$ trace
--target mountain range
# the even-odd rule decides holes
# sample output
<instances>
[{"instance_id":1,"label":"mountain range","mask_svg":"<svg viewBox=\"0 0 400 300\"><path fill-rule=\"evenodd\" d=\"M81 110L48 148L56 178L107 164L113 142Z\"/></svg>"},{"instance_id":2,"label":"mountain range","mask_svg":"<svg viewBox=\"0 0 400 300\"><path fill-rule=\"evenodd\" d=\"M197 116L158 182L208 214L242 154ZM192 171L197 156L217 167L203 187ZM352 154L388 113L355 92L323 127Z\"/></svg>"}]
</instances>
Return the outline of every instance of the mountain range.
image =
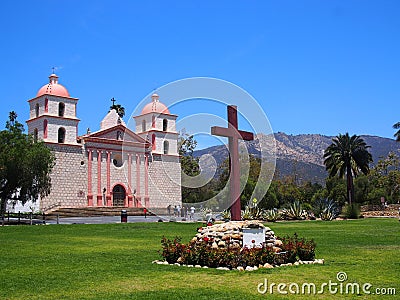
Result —
<instances>
[{"instance_id":1,"label":"mountain range","mask_svg":"<svg viewBox=\"0 0 400 300\"><path fill-rule=\"evenodd\" d=\"M304 182L309 181L323 184L327 175L323 161L324 150L331 144L334 137L317 134L309 134L289 135L283 132L279 132L274 134L276 146L276 167L275 174L278 178L282 178L286 176L294 176L297 182ZM385 157L391 152L394 152L400 156L400 143L392 139L375 136L363 135L360 137L370 146L369 150L372 155L375 164L380 158ZM195 151L194 154L197 157L202 157L202 168L212 165L214 159L218 166L228 157L228 151L226 145L219 145ZM245 141L248 152L256 157L260 157L261 150L266 153L271 150L270 143L272 137L264 134L257 134L254 141Z\"/></svg>"}]
</instances>

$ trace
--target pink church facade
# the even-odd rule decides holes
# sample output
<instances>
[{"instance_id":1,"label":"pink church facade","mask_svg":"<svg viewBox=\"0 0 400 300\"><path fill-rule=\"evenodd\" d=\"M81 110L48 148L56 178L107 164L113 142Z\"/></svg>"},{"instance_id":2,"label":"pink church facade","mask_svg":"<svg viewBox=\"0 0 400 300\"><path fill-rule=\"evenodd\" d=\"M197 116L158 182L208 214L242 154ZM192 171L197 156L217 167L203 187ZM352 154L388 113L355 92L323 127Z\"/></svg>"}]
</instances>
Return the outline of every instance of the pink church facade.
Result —
<instances>
[{"instance_id":1,"label":"pink church facade","mask_svg":"<svg viewBox=\"0 0 400 300\"><path fill-rule=\"evenodd\" d=\"M129 129L114 109L110 110L101 122L99 130L78 137L78 128L79 120L76 114L79 99L71 97L67 89L58 82L58 76L51 73L49 83L40 88L36 96L28 101L30 108L30 116L27 122L28 133L41 140L52 150L57 159L51 175L52 189L49 196L38 201L40 210L45 211L58 207L132 207L165 208L169 205L182 205L180 181L181 171L177 145L178 135L176 128L176 115L171 114L166 106L159 101L159 95L153 94L151 102L144 107L140 115L134 117L136 124L135 131Z\"/></svg>"}]
</instances>

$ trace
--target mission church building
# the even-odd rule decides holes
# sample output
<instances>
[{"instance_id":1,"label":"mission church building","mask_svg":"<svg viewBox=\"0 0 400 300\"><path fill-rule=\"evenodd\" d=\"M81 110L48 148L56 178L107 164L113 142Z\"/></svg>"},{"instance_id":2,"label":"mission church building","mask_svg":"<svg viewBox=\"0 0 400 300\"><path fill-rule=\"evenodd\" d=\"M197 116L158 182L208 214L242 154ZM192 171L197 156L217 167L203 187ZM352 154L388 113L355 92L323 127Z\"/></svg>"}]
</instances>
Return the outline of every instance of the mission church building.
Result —
<instances>
[{"instance_id":1,"label":"mission church building","mask_svg":"<svg viewBox=\"0 0 400 300\"><path fill-rule=\"evenodd\" d=\"M27 122L29 134L32 134L35 140L42 140L54 153L56 160L51 175L52 186L50 195L38 200L41 211L62 207L132 207L165 208L169 205L182 205L181 196L181 167L178 153L176 123L177 115L171 114L167 107L160 102L157 94L151 95L152 101L145 106L140 115L134 117L136 124L135 132L129 129L114 109L111 109L101 122L99 131L78 136L78 123L77 112L78 98L71 97L67 89L59 83L57 74L50 74L49 83L40 88L36 96L28 101L30 108L30 116Z\"/></svg>"}]
</instances>

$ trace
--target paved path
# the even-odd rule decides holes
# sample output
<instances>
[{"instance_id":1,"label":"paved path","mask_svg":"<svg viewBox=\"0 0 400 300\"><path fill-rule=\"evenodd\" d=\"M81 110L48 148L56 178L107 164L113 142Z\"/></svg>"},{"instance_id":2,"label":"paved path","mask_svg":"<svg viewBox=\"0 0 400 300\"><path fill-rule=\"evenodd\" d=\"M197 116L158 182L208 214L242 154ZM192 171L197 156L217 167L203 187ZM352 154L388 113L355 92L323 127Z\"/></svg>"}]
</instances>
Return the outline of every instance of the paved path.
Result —
<instances>
[{"instance_id":1,"label":"paved path","mask_svg":"<svg viewBox=\"0 0 400 300\"><path fill-rule=\"evenodd\" d=\"M96 217L77 217L59 218L59 224L102 224L117 223L121 223L121 216L98 216ZM165 215L163 216L147 216L147 219L143 216L128 216L128 223L141 222L159 222L160 218L164 222L169 222L171 218ZM57 224L57 220L55 219L53 220L46 220L46 224ZM175 218L178 222L182 221L182 218ZM195 216L195 220L198 220L199 216ZM194 221L188 220L184 222L192 222Z\"/></svg>"}]
</instances>

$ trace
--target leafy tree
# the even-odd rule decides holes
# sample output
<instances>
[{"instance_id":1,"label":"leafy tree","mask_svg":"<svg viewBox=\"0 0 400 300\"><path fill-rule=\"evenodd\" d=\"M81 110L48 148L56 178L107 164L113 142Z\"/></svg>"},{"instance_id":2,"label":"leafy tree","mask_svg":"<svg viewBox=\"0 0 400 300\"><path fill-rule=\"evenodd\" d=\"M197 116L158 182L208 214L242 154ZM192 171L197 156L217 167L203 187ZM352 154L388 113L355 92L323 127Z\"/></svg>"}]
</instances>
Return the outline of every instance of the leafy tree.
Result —
<instances>
[{"instance_id":1,"label":"leafy tree","mask_svg":"<svg viewBox=\"0 0 400 300\"><path fill-rule=\"evenodd\" d=\"M370 201L375 203L379 202L380 197L384 197L390 202L397 202L400 197L400 159L395 153L391 152L386 158L381 158L378 162L375 167L371 169L369 176L369 180L371 185L376 191L371 192ZM375 199L371 199L372 195Z\"/></svg>"},{"instance_id":2,"label":"leafy tree","mask_svg":"<svg viewBox=\"0 0 400 300\"><path fill-rule=\"evenodd\" d=\"M367 202L369 197L368 196L371 191L371 185L369 180L367 176L366 175L362 175L355 178L354 182L355 194L355 200L358 204L359 203Z\"/></svg>"},{"instance_id":3,"label":"leafy tree","mask_svg":"<svg viewBox=\"0 0 400 300\"><path fill-rule=\"evenodd\" d=\"M357 176L360 171L365 174L369 174L369 165L372 161L372 156L368 151L369 146L367 146L365 142L361 137L354 135L350 137L348 133L344 135L340 134L336 137L332 139L332 144L325 150L324 157L325 158L324 163L328 172L330 177L336 176L337 174L342 178L346 174L347 182L347 198L350 204L355 200L353 178Z\"/></svg>"},{"instance_id":4,"label":"leafy tree","mask_svg":"<svg viewBox=\"0 0 400 300\"><path fill-rule=\"evenodd\" d=\"M179 137L178 146L181 164L181 169L186 175L194 177L200 174L199 158L195 157L193 153L197 145L197 141L194 139L193 135L184 135ZM201 201L200 194L200 188L192 188L182 185L181 187L182 195L182 199L186 202L197 202Z\"/></svg>"},{"instance_id":5,"label":"leafy tree","mask_svg":"<svg viewBox=\"0 0 400 300\"><path fill-rule=\"evenodd\" d=\"M393 125L394 130L395 129L399 129L398 130L394 135L396 137L396 141L399 141L400 143L400 122L397 122L397 123Z\"/></svg>"},{"instance_id":6,"label":"leafy tree","mask_svg":"<svg viewBox=\"0 0 400 300\"><path fill-rule=\"evenodd\" d=\"M302 193L299 188L296 184L294 180L295 180L293 176L288 176L290 177L287 177L282 180L277 180L277 184L278 198L280 206L287 206L296 201L304 202L303 201Z\"/></svg>"},{"instance_id":7,"label":"leafy tree","mask_svg":"<svg viewBox=\"0 0 400 300\"><path fill-rule=\"evenodd\" d=\"M179 154L181 158L181 167L184 173L190 176L195 176L199 175L200 171L199 162L199 158L194 157L194 150L197 146L197 142L192 135L185 135L179 137L178 144Z\"/></svg>"},{"instance_id":8,"label":"leafy tree","mask_svg":"<svg viewBox=\"0 0 400 300\"><path fill-rule=\"evenodd\" d=\"M312 204L314 205L321 199L329 199L333 201L339 205L339 206L343 206L345 203L347 198L346 193L346 182L343 178L335 177L327 177L325 183L325 188L322 188L316 191L312 197Z\"/></svg>"},{"instance_id":9,"label":"leafy tree","mask_svg":"<svg viewBox=\"0 0 400 300\"><path fill-rule=\"evenodd\" d=\"M9 121L6 122L6 130L0 131L0 211L4 217L7 201L20 201L24 204L29 200L36 201L39 197L46 197L50 192L51 184L50 173L54 165L55 158L49 149L45 146L43 142L34 142L32 136L23 133L24 130L23 125L16 120L17 116L15 112L9 113Z\"/></svg>"},{"instance_id":10,"label":"leafy tree","mask_svg":"<svg viewBox=\"0 0 400 300\"><path fill-rule=\"evenodd\" d=\"M278 194L276 181L272 181L267 192L259 204L259 207L265 209L270 209L277 208L279 204L278 198L277 194Z\"/></svg>"}]
</instances>

